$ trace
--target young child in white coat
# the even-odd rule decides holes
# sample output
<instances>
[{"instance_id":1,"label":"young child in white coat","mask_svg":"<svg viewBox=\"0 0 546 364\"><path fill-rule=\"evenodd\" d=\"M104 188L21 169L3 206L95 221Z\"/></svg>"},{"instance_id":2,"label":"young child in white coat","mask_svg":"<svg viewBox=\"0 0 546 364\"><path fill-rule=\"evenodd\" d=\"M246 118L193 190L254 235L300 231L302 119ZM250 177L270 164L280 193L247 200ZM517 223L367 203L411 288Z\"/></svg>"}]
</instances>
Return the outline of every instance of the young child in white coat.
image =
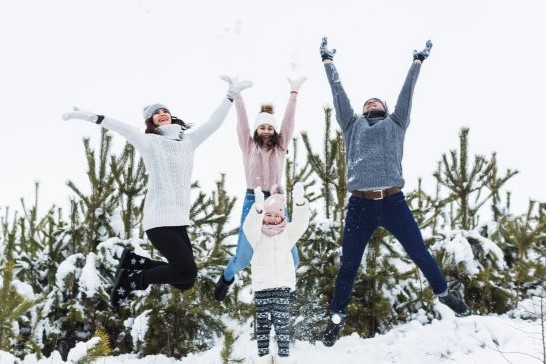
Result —
<instances>
[{"instance_id":1,"label":"young child in white coat","mask_svg":"<svg viewBox=\"0 0 546 364\"><path fill-rule=\"evenodd\" d=\"M272 195L264 201L264 195L259 186L255 190L255 201L243 225L244 232L254 252L251 262L252 286L255 296L257 332L258 356L254 358L254 364L289 363L295 363L289 356L290 333L289 329L290 313L290 291L295 290L296 276L291 250L305 232L309 223L310 213L307 201L304 197L303 183L297 182L293 190L293 199L294 203L291 223L287 222L285 214L286 200L284 195L277 190L272 188ZM274 325L278 347L278 356L273 357L269 353L269 347L270 329Z\"/></svg>"}]
</instances>

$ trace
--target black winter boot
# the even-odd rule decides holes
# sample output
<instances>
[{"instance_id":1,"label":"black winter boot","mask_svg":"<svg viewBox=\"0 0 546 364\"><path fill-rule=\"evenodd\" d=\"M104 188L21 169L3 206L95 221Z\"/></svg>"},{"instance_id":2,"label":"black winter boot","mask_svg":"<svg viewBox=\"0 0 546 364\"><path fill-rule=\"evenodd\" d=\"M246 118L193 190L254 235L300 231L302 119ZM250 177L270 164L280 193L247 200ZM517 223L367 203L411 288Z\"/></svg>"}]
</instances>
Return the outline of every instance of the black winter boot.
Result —
<instances>
[{"instance_id":1,"label":"black winter boot","mask_svg":"<svg viewBox=\"0 0 546 364\"><path fill-rule=\"evenodd\" d=\"M127 301L132 291L146 289L142 283L143 273L142 271L132 271L123 269L119 269L113 286L110 295L110 302L112 306L117 308Z\"/></svg>"},{"instance_id":2,"label":"black winter boot","mask_svg":"<svg viewBox=\"0 0 546 364\"><path fill-rule=\"evenodd\" d=\"M131 248L125 247L120 258L118 266L116 273L116 278L118 276L121 269L132 270L140 270L149 269L149 262L151 262L150 258L143 257L135 254Z\"/></svg>"},{"instance_id":3,"label":"black winter boot","mask_svg":"<svg viewBox=\"0 0 546 364\"><path fill-rule=\"evenodd\" d=\"M229 282L224 279L224 276L222 272L218 281L215 286L214 292L214 296L217 301L223 301L225 298L229 289L229 286L234 282L234 278Z\"/></svg>"},{"instance_id":4,"label":"black winter boot","mask_svg":"<svg viewBox=\"0 0 546 364\"><path fill-rule=\"evenodd\" d=\"M449 291L447 296L442 297L438 297L440 302L446 305L455 312L457 317L463 317L468 316L471 314L468 308L462 299L458 297L458 295L453 291Z\"/></svg>"},{"instance_id":5,"label":"black winter boot","mask_svg":"<svg viewBox=\"0 0 546 364\"><path fill-rule=\"evenodd\" d=\"M332 314L328 321L327 325L323 334L322 342L326 347L330 347L334 345L338 338L340 330L343 328L345 321L344 317L337 314Z\"/></svg>"}]
</instances>

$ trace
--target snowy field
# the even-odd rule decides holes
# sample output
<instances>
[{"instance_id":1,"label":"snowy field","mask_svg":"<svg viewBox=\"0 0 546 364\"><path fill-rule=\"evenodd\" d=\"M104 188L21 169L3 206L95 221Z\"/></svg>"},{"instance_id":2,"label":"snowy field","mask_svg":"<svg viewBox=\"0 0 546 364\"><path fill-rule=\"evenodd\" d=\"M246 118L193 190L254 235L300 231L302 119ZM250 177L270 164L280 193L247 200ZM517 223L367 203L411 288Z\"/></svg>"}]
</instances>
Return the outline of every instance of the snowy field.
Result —
<instances>
[{"instance_id":1,"label":"snowy field","mask_svg":"<svg viewBox=\"0 0 546 364\"><path fill-rule=\"evenodd\" d=\"M342 363L349 364L374 363L426 364L441 363L498 363L531 364L542 363L544 359L543 349L544 341L541 333L543 320L529 320L530 317L540 317L540 299L524 301L519 309L502 316L472 316L464 318L456 318L451 311L438 303L435 308L442 314L443 319L434 321L430 324L422 325L418 320L399 326L383 335L378 335L369 339L362 339L355 335L343 337L331 348L324 347L321 343L312 344L297 341L291 350L291 355L298 364ZM131 364L158 364L181 363L188 364L221 363L220 354L223 343L219 340L218 344L208 351L177 360L160 355L137 358L133 355L126 355L97 359L96 364L126 363ZM245 359L247 363L256 353L256 342L250 340L251 327L239 327L237 340L234 345L233 359ZM26 357L22 364L64 363L57 354L41 361L31 357ZM17 363L9 353L0 352L0 363L5 364ZM76 347L69 356L74 360L66 363L75 362L81 347ZM270 349L276 349L276 344L272 341Z\"/></svg>"}]
</instances>

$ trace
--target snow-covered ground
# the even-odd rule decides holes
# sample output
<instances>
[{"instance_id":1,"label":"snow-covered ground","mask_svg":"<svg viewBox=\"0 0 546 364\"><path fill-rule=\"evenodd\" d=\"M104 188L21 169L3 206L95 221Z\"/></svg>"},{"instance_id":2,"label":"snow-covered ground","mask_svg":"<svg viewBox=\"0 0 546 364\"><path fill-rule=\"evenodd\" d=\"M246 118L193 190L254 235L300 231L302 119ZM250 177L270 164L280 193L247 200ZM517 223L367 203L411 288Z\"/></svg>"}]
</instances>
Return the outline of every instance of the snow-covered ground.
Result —
<instances>
[{"instance_id":1,"label":"snow-covered ground","mask_svg":"<svg viewBox=\"0 0 546 364\"><path fill-rule=\"evenodd\" d=\"M438 304L436 308L444 318L422 326L417 320L397 327L382 335L377 335L373 338L363 339L355 335L343 337L331 348L325 347L320 343L313 344L297 341L292 348L291 355L298 364L342 363L346 364L377 363L431 364L436 363L499 363L536 364L544 361L541 319L530 320L523 318L539 317L540 301L537 297L534 301L526 300L519 309L505 315L473 316L458 319L446 308ZM219 341L217 345L208 351L177 360L160 355L141 358L131 355L103 358L96 361L97 364L129 363L134 364L159 364L182 363L186 364L221 363L220 356L223 342ZM242 358L248 361L256 354L256 342L250 340L251 327L238 327L237 339L234 345L233 359ZM28 356L22 363L27 364L64 363L57 355L38 361ZM0 363L5 364L15 363L8 353L0 352ZM270 348L275 350L276 345L272 340ZM81 347L73 350L81 351Z\"/></svg>"}]
</instances>

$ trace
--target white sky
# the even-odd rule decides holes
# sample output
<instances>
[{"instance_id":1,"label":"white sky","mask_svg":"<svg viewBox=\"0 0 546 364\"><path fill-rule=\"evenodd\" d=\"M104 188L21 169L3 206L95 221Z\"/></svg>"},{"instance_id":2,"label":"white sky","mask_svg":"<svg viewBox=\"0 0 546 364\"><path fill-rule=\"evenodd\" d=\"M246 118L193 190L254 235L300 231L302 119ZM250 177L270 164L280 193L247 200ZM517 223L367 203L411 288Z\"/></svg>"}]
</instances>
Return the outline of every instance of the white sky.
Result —
<instances>
[{"instance_id":1,"label":"white sky","mask_svg":"<svg viewBox=\"0 0 546 364\"><path fill-rule=\"evenodd\" d=\"M513 212L524 212L529 198L546 201L544 158L545 123L537 112L546 82L543 7L539 1L516 4L512 1L437 1L433 0L399 1L249 1L85 0L20 0L1 3L0 16L2 55L0 59L0 96L3 121L0 136L0 206L19 207L20 196L31 202L35 179L41 182L41 209L53 203L66 205L70 191L64 184L70 178L82 187L87 183L82 137L89 136L97 143L100 129L81 121L64 122L59 116L75 105L143 127L141 107L157 100L169 106L173 114L197 125L206 120L223 96L227 87L217 76L224 73L251 79L256 86L244 92L251 121L262 102L274 102L280 119L290 90L284 77L306 75L309 80L301 87L296 118L296 134L307 129L319 149L322 141L324 105L331 104L331 96L318 51L322 35L328 35L330 45L338 50L335 61L347 92L356 111L367 97L384 97L392 109L411 60L413 48L421 49L429 37L434 43L430 58L424 63L415 91L411 123L406 139L403 165L407 190L414 188L419 176L424 178L427 189L435 186L431 176L442 153L457 147L460 127L470 126L471 152L489 155L496 150L501 167L521 170L508 186L513 193ZM222 127L197 151L193 176L209 190L221 172L227 172L227 190L241 198L245 184L235 129L236 117L233 109ZM124 139L115 136L118 148Z\"/></svg>"}]
</instances>

